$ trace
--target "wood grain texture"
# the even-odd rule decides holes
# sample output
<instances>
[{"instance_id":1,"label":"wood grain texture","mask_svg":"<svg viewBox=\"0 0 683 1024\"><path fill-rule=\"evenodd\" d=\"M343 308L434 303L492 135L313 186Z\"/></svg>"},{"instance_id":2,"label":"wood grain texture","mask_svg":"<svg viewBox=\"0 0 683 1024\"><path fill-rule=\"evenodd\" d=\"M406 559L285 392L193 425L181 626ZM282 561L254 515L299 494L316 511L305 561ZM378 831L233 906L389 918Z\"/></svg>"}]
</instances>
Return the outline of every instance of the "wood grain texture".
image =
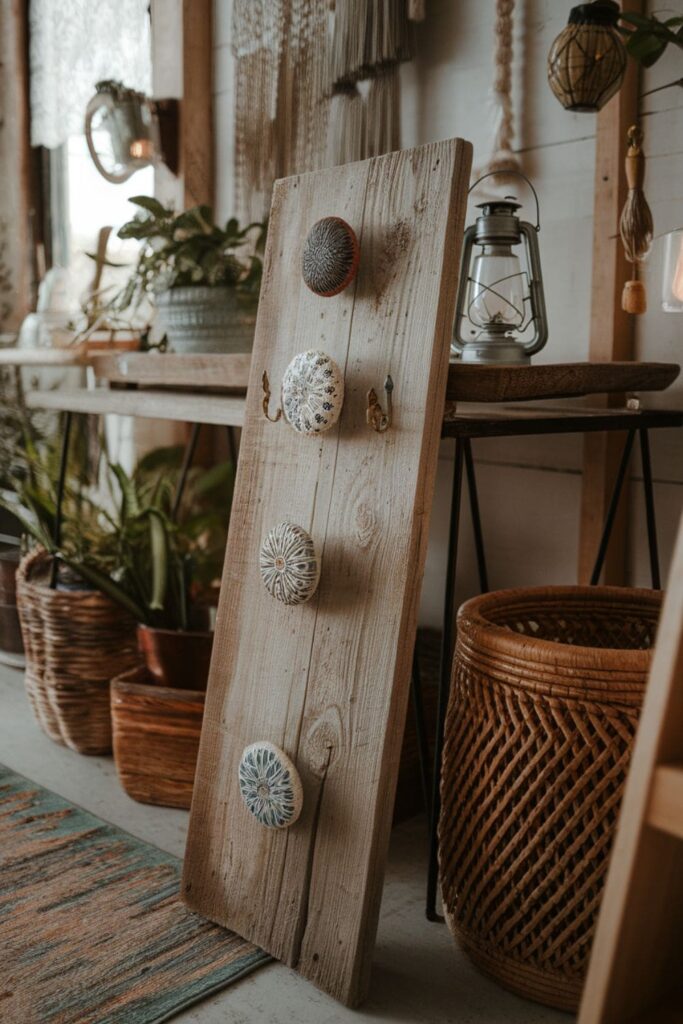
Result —
<instances>
[{"instance_id":1,"label":"wood grain texture","mask_svg":"<svg viewBox=\"0 0 683 1024\"><path fill-rule=\"evenodd\" d=\"M520 401L556 398L573 398L591 394L632 391L658 391L666 389L680 374L680 365L673 363L630 363L626 362L584 363L535 364L527 366L479 366L472 364L451 364L447 390L447 400L454 401L489 402Z\"/></svg>"},{"instance_id":2,"label":"wood grain texture","mask_svg":"<svg viewBox=\"0 0 683 1024\"><path fill-rule=\"evenodd\" d=\"M683 592L683 522L682 518L659 628L649 681L624 796L579 1017L579 1024L619 1024L633 1020L659 1022L683 1020L683 1000L680 990L680 956L683 945L683 842L674 834L683 828L680 816L680 778L674 780L679 797L668 801L669 812L677 815L675 828L670 820L667 833L647 823L650 815L661 810L661 767L683 764Z\"/></svg>"},{"instance_id":3,"label":"wood grain texture","mask_svg":"<svg viewBox=\"0 0 683 1024\"><path fill-rule=\"evenodd\" d=\"M90 359L96 378L118 385L136 385L140 387L162 387L217 391L246 391L250 371L251 353L214 354L131 353L94 356Z\"/></svg>"},{"instance_id":4,"label":"wood grain texture","mask_svg":"<svg viewBox=\"0 0 683 1024\"><path fill-rule=\"evenodd\" d=\"M170 391L142 391L101 388L59 389L61 390L28 392L25 403L30 407L102 415L110 413L145 418L235 426L241 426L244 418L245 398L238 396L224 395L182 394Z\"/></svg>"},{"instance_id":5,"label":"wood grain texture","mask_svg":"<svg viewBox=\"0 0 683 1024\"><path fill-rule=\"evenodd\" d=\"M634 318L620 307L623 284L631 275L618 232L619 218L628 192L623 164L627 148L626 131L638 116L638 64L629 60L623 85L617 94L597 115L593 223L593 249L589 357L592 362L634 359ZM588 582L596 555L624 441L618 436L596 435L584 438L583 475L579 546L578 583ZM627 582L627 516L628 498L626 481L605 562L603 577L604 583L623 584ZM624 0L622 10L643 13L645 0ZM613 395L605 404L619 403L619 395Z\"/></svg>"},{"instance_id":6,"label":"wood grain texture","mask_svg":"<svg viewBox=\"0 0 683 1024\"><path fill-rule=\"evenodd\" d=\"M345 1003L357 1004L367 992L405 714L418 600L425 555L447 375L448 356L471 146L455 140L278 182L275 186L247 407L225 565L185 865L185 899L193 909L247 936ZM322 347L345 371L345 403L338 425L318 437L299 437L283 423L268 423L261 411L260 376L266 369L274 388L297 350ZM304 811L296 825L284 833L261 829L241 804L236 771L244 746L261 738L277 744L294 760L304 785ZM272 600L259 579L258 555L265 533L284 516L308 530L322 555L322 578L310 603L290 608ZM342 217L357 231L362 259L356 281L333 300L318 298L305 287L295 258L313 222L328 214ZM380 436L365 423L366 391L381 386L388 372L394 380L394 425Z\"/></svg>"}]
</instances>

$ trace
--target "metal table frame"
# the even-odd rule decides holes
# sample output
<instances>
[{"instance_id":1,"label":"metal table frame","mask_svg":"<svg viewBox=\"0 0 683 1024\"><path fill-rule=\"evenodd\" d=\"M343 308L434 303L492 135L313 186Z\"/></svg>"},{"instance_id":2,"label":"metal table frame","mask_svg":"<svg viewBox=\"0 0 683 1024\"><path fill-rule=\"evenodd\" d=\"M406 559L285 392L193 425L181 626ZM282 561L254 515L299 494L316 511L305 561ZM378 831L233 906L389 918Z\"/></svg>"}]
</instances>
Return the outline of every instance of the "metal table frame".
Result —
<instances>
[{"instance_id":1,"label":"metal table frame","mask_svg":"<svg viewBox=\"0 0 683 1024\"><path fill-rule=\"evenodd\" d=\"M427 920L443 922L444 918L437 913L438 865L438 823L440 811L440 773L455 640L455 586L459 538L463 474L466 474L480 589L484 594L489 588L471 439L496 436L547 435L563 433L626 432L626 437L590 581L593 586L599 581L636 436L640 445L650 566L653 589L661 588L649 440L649 429L683 426L683 411L643 410L535 409L530 417L528 407L511 406L503 409L493 406L491 414L460 412L444 422L442 437L453 437L456 443L453 470L442 638L441 646L434 759L430 767L429 747L424 717L421 681L418 664L417 644L413 662L412 697L417 732L422 784L429 824L429 853L426 908Z\"/></svg>"}]
</instances>

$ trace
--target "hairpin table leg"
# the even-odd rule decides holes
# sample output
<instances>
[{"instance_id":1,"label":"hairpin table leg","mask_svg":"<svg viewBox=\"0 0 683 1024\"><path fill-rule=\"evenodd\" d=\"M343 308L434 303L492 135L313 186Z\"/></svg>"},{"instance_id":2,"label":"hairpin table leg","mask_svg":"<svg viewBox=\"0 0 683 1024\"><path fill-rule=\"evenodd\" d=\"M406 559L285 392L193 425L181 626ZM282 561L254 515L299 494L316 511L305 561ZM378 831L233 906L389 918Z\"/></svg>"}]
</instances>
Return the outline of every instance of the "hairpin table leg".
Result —
<instances>
[{"instance_id":1,"label":"hairpin table leg","mask_svg":"<svg viewBox=\"0 0 683 1024\"><path fill-rule=\"evenodd\" d=\"M186 446L180 471L178 482L171 512L171 520L175 522L179 510L186 483L188 473L194 457L197 445L201 424L193 423L190 438Z\"/></svg>"},{"instance_id":2,"label":"hairpin table leg","mask_svg":"<svg viewBox=\"0 0 683 1024\"><path fill-rule=\"evenodd\" d=\"M72 412L66 411L65 416L60 462L60 466L57 490L55 517L53 532L53 543L55 550L59 549L61 542L63 515L63 504L72 420ZM56 555L52 559L49 585L51 589L55 589L57 583L58 569L58 559Z\"/></svg>"},{"instance_id":3,"label":"hairpin table leg","mask_svg":"<svg viewBox=\"0 0 683 1024\"><path fill-rule=\"evenodd\" d=\"M648 432L647 428L640 428L639 435L642 467L649 554L652 585L653 589L661 589L661 581L659 564L655 509Z\"/></svg>"},{"instance_id":4,"label":"hairpin table leg","mask_svg":"<svg viewBox=\"0 0 683 1024\"><path fill-rule=\"evenodd\" d=\"M480 593L486 593L489 589L488 578L477 490L475 470L470 438L463 438L465 461L465 468L467 477L469 501L473 530L480 588Z\"/></svg>"},{"instance_id":5,"label":"hairpin table leg","mask_svg":"<svg viewBox=\"0 0 683 1024\"><path fill-rule=\"evenodd\" d=\"M436 911L438 880L438 823L440 811L440 778L444 731L450 686L451 669L454 645L455 609L455 584L464 456L464 448L462 440L458 438L456 442L450 520L443 629L440 664L436 737L432 788L426 917L431 921L444 921Z\"/></svg>"},{"instance_id":6,"label":"hairpin table leg","mask_svg":"<svg viewBox=\"0 0 683 1024\"><path fill-rule=\"evenodd\" d=\"M416 636L413 659L411 683L412 705L416 734L421 784L424 806L428 822L430 818L431 791L430 784L429 745L427 737L419 660L419 637Z\"/></svg>"},{"instance_id":7,"label":"hairpin table leg","mask_svg":"<svg viewBox=\"0 0 683 1024\"><path fill-rule=\"evenodd\" d=\"M591 586L598 585L613 526L635 438L635 430L630 430L628 434L624 447L604 525L603 532L590 581Z\"/></svg>"}]
</instances>

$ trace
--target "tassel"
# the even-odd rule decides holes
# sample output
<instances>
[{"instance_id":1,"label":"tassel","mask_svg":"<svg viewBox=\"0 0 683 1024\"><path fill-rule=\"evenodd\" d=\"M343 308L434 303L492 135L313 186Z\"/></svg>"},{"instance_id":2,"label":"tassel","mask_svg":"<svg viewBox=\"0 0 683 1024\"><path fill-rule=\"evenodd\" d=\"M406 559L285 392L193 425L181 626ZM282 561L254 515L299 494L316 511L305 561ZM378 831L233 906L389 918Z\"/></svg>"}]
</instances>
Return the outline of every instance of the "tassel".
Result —
<instances>
[{"instance_id":1,"label":"tassel","mask_svg":"<svg viewBox=\"0 0 683 1024\"><path fill-rule=\"evenodd\" d=\"M626 258L633 266L633 278L625 283L622 295L622 309L628 313L641 314L647 310L647 300L645 286L638 278L638 267L648 256L652 244L653 234L653 221L651 212L643 191L645 167L645 157L642 150L643 132L638 126L634 125L629 128L628 135L629 146L625 160L625 168L628 187L628 194L620 219L619 230Z\"/></svg>"}]
</instances>

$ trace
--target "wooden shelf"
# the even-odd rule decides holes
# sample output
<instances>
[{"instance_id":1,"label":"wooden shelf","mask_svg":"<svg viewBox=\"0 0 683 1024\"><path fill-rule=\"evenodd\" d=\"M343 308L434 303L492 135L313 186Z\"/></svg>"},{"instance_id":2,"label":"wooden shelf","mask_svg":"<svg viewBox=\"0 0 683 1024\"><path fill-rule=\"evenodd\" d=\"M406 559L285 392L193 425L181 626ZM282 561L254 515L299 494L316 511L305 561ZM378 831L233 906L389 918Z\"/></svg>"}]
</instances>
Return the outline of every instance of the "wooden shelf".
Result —
<instances>
[{"instance_id":1,"label":"wooden shelf","mask_svg":"<svg viewBox=\"0 0 683 1024\"><path fill-rule=\"evenodd\" d=\"M241 396L183 393L170 391L109 389L103 388L62 389L50 391L32 391L25 396L28 407L99 415L115 414L148 418L231 426L241 426L244 418L245 398Z\"/></svg>"},{"instance_id":2,"label":"wooden shelf","mask_svg":"<svg viewBox=\"0 0 683 1024\"><path fill-rule=\"evenodd\" d=\"M647 824L683 840L683 764L664 764L655 769L647 815Z\"/></svg>"},{"instance_id":3,"label":"wooden shelf","mask_svg":"<svg viewBox=\"0 0 683 1024\"><path fill-rule=\"evenodd\" d=\"M665 389L679 376L680 366L674 363L617 362L601 363L534 364L527 366L503 366L454 363L450 364L447 394L448 401L491 402L524 401L582 397L593 394L660 391Z\"/></svg>"},{"instance_id":4,"label":"wooden shelf","mask_svg":"<svg viewBox=\"0 0 683 1024\"><path fill-rule=\"evenodd\" d=\"M57 367L71 367L88 365L90 358L84 346L65 348L51 348L19 349L12 347L0 350L0 366L8 366L20 368Z\"/></svg>"},{"instance_id":5,"label":"wooden shelf","mask_svg":"<svg viewBox=\"0 0 683 1024\"><path fill-rule=\"evenodd\" d=\"M251 358L251 353L209 354L191 355L168 353L133 352L129 353L111 353L92 356L90 362L98 379L107 381L111 384L217 391L246 391L249 377Z\"/></svg>"}]
</instances>

